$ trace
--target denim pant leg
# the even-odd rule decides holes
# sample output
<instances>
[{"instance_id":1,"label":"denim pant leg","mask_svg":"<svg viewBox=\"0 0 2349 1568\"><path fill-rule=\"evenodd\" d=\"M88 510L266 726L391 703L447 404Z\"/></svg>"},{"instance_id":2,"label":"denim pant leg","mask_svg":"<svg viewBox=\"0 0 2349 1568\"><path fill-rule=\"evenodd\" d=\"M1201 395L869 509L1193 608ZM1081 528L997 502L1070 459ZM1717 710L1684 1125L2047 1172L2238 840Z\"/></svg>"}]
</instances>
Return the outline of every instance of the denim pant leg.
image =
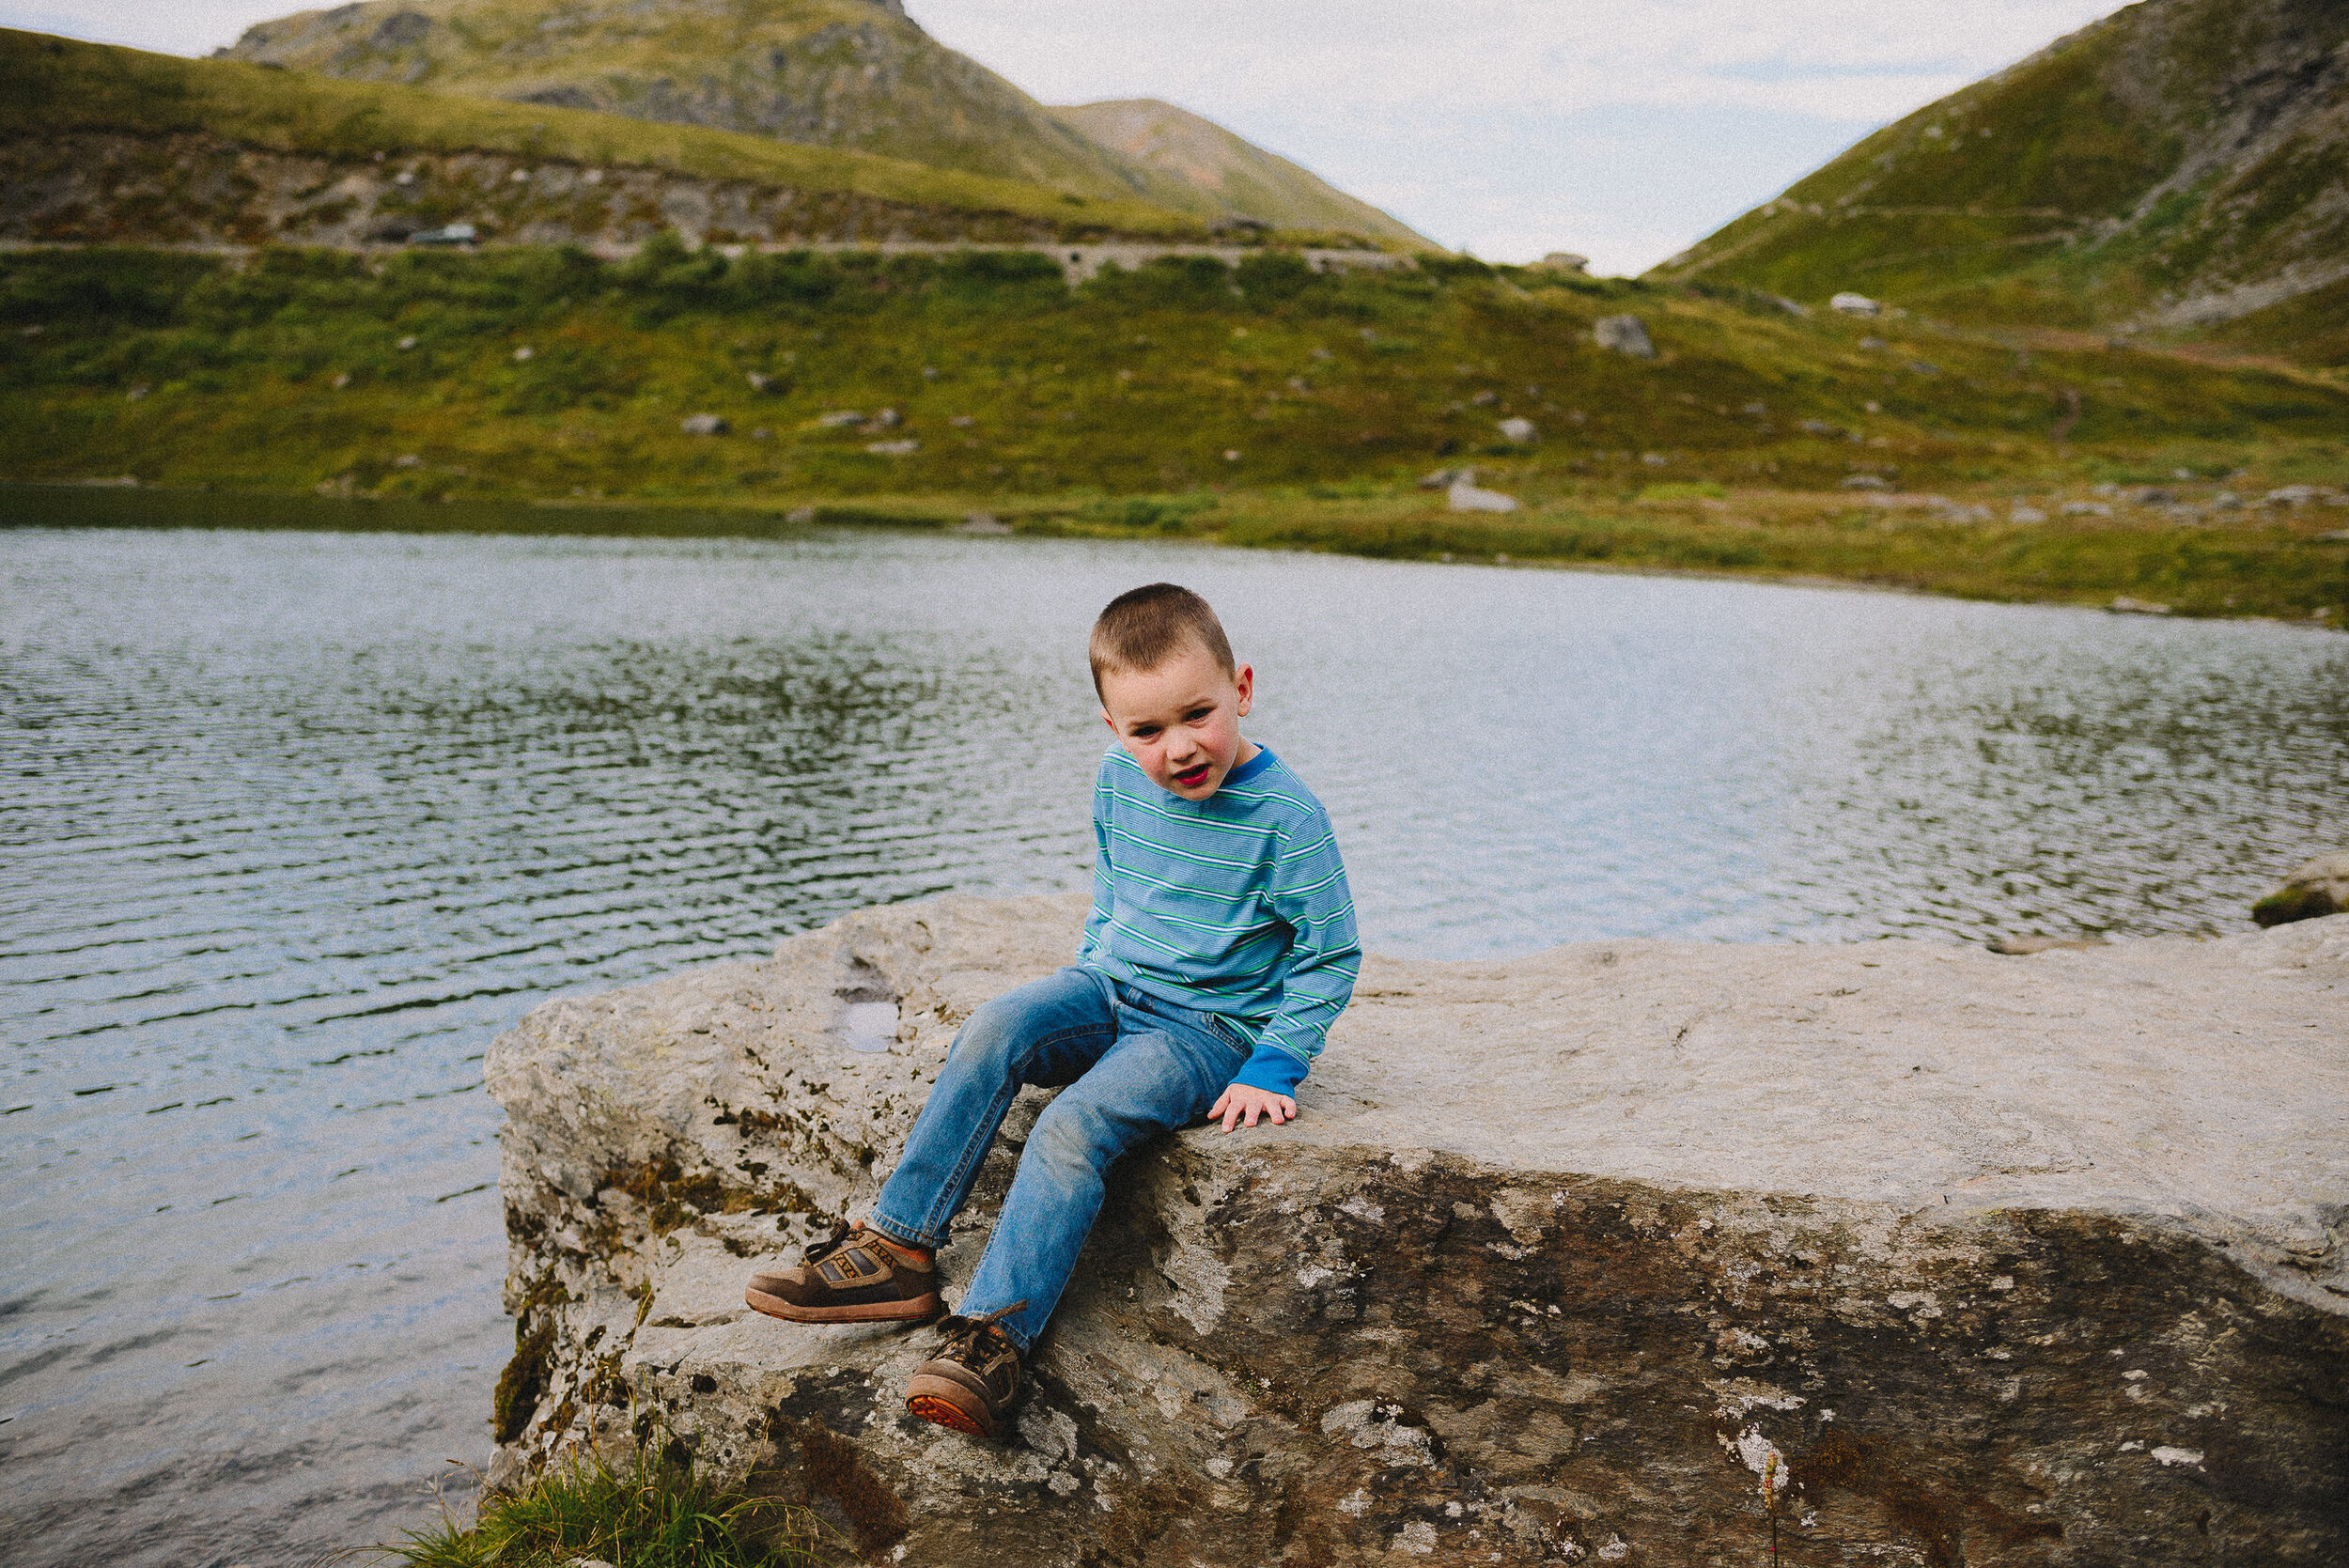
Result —
<instances>
[{"instance_id":1,"label":"denim pant leg","mask_svg":"<svg viewBox=\"0 0 2349 1568\"><path fill-rule=\"evenodd\" d=\"M947 1245L950 1222L966 1202L1003 1116L1022 1084L1065 1084L1077 1079L1112 1047L1116 1037L1115 1006L1108 977L1084 968L1071 967L991 1000L975 1011L959 1031L899 1160L866 1223L900 1242L930 1249Z\"/></svg>"},{"instance_id":2,"label":"denim pant leg","mask_svg":"<svg viewBox=\"0 0 2349 1568\"><path fill-rule=\"evenodd\" d=\"M1031 1347L1056 1306L1104 1200L1107 1172L1122 1154L1153 1135L1199 1122L1246 1062L1248 1049L1210 1031L1120 1005L1121 1032L1114 1046L1046 1110L1031 1136L994 1232L957 1311L977 1315L1024 1300L1025 1307L1003 1320L1003 1326L1022 1351Z\"/></svg>"}]
</instances>

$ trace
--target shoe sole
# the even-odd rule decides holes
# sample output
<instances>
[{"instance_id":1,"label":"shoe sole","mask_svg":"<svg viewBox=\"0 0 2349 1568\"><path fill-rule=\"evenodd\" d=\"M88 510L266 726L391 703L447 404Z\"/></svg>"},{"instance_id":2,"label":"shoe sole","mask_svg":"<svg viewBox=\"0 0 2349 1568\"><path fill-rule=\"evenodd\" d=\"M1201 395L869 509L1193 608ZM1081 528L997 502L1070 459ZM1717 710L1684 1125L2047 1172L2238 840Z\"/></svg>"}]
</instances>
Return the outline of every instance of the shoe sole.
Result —
<instances>
[{"instance_id":1,"label":"shoe sole","mask_svg":"<svg viewBox=\"0 0 2349 1568\"><path fill-rule=\"evenodd\" d=\"M901 1301L825 1307L802 1306L754 1289L745 1289L745 1304L763 1314L786 1321L811 1323L926 1322L941 1314L942 1305L935 1293Z\"/></svg>"},{"instance_id":2,"label":"shoe sole","mask_svg":"<svg viewBox=\"0 0 2349 1568\"><path fill-rule=\"evenodd\" d=\"M992 1441L999 1428L976 1394L947 1379L925 1374L916 1374L910 1384L906 1409L915 1417L971 1436Z\"/></svg>"}]
</instances>

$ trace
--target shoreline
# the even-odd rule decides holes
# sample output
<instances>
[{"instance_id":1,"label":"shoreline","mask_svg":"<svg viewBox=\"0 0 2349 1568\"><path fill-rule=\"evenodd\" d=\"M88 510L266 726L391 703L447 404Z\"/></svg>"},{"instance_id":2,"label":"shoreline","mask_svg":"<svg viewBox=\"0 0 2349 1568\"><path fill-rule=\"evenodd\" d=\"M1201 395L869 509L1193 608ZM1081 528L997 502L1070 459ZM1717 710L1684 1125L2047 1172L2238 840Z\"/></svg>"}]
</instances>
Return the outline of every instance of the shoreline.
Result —
<instances>
[{"instance_id":1,"label":"shoreline","mask_svg":"<svg viewBox=\"0 0 2349 1568\"><path fill-rule=\"evenodd\" d=\"M1422 532L1430 547L1414 551L1349 533L1343 519L1311 517L1311 504L1251 491L1215 497L1213 510L1241 513L1225 527L1123 524L1112 498L1014 496L979 500L935 496L730 501L676 497L578 497L472 495L441 500L171 486L114 479L0 478L0 506L11 492L76 499L68 509L85 514L60 521L0 520L0 527L175 528L537 536L776 538L815 527L873 527L970 536L1147 540L1446 565L1529 568L1855 591L2181 619L2248 622L2309 631L2349 631L2349 614L2293 617L2255 606L2170 605L2137 600L2120 582L2066 597L1974 583L1970 588L1806 569L1580 558L1542 552L1543 537L1532 534L1518 551L1433 549L1457 532L1492 543L1492 522L1423 508L1398 520ZM1612 515L1532 510L1518 525L1715 541L1716 530L1646 513ZM2125 532L2007 525L2002 532L2049 538ZM2349 538L2281 541L2326 551L2339 545L2344 590L2349 590ZM608 520L608 527L511 526L521 517ZM1739 498L1750 502L1823 504L1819 497L1765 490ZM209 516L154 519L134 515L145 508L178 506ZM251 520L220 516L243 507L281 513L286 520ZM690 519L731 526L691 526Z\"/></svg>"}]
</instances>

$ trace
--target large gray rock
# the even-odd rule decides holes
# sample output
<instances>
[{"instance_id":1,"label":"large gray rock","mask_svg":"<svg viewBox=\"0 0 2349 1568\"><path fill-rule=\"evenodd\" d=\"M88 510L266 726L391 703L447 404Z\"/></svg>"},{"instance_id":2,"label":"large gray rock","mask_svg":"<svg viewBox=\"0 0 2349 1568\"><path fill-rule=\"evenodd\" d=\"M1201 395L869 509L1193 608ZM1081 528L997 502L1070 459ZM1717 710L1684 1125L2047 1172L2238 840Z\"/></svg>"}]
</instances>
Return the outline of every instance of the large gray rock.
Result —
<instances>
[{"instance_id":1,"label":"large gray rock","mask_svg":"<svg viewBox=\"0 0 2349 1568\"><path fill-rule=\"evenodd\" d=\"M546 1003L493 1047L520 1352L500 1389L505 1438L491 1479L510 1484L570 1443L656 1441L749 1488L809 1499L879 1560L920 1564L1482 1562L1763 1562L1774 1530L1787 1562L1955 1565L2349 1561L2349 917L2213 941L2145 940L2014 959L1924 941L1781 947L1625 941L1465 965L1374 960L1287 1128L1172 1136L1128 1161L1034 1369L1016 1440L991 1449L903 1417L898 1392L926 1333L785 1326L742 1310L746 1273L870 1203L961 1019L982 1001L1066 959L1083 900L945 900L867 911L783 944L773 961L723 964L594 999ZM1042 1094L1021 1097L942 1263L966 1279Z\"/></svg>"}]
</instances>

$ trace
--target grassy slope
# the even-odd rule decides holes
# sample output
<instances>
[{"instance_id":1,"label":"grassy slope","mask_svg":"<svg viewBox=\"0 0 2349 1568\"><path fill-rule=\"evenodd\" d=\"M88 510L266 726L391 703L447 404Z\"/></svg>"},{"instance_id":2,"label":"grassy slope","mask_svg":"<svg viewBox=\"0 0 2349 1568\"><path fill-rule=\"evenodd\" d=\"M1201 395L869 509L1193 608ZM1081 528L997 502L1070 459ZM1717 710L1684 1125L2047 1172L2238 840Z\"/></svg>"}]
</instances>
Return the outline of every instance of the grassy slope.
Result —
<instances>
[{"instance_id":1,"label":"grassy slope","mask_svg":"<svg viewBox=\"0 0 2349 1568\"><path fill-rule=\"evenodd\" d=\"M2267 56L2327 50L2349 39L2349 11L2312 0L2155 0L2130 8L1873 135L1766 205L1742 216L1654 274L1740 284L1812 302L1851 288L1956 319L2085 327L2122 319L2229 281L2267 276L2292 262L2349 253L2349 203L2312 201L2349 172L2338 84L2314 85L2290 102L2307 128L2262 158L2234 164L2213 151L2240 131L2255 104L2275 100ZM2211 162L2209 173L2147 207L2146 200L2192 156Z\"/></svg>"},{"instance_id":2,"label":"grassy slope","mask_svg":"<svg viewBox=\"0 0 2349 1568\"><path fill-rule=\"evenodd\" d=\"M83 252L0 257L0 476L55 480L126 474L159 484L434 499L637 500L744 509L744 527L797 505L935 520L983 506L1030 528L1168 532L1391 555L1456 554L1833 576L1994 597L2092 600L2126 593L2201 612L2302 614L2349 603L2349 547L2317 537L2349 520L2337 510L2218 513L2190 528L2153 510L2016 526L2003 520L2010 498L2077 499L2092 480L2155 481L2187 466L2198 500L2236 469L2235 489L2349 477L2349 394L2301 377L2107 350L2029 354L1957 333L1786 315L1678 289L1502 273L1455 262L1395 277L1321 278L1271 255L1233 275L1211 262L1110 273L1072 295L1045 257L723 259L667 247L616 270L574 254L404 255L378 266L336 254L274 253L240 271L203 257ZM1530 505L1509 518L1454 516L1411 482L1432 465L1466 461ZM1996 520L1874 508L1838 485L1857 469L1997 507ZM1664 357L1643 364L1595 349L1591 319L1627 307L1646 318ZM1518 413L1542 427L1538 446L1504 444L1496 421ZM679 421L705 411L732 421L729 436L686 436ZM886 409L902 423L828 426L823 412ZM2055 444L2075 392L2081 416Z\"/></svg>"},{"instance_id":3,"label":"grassy slope","mask_svg":"<svg viewBox=\"0 0 2349 1568\"><path fill-rule=\"evenodd\" d=\"M1195 237L1204 231L1196 217L1135 201L1081 199L1029 184L969 175L855 152L812 147L700 127L646 123L591 112L516 104L395 85L350 83L228 61L193 60L0 28L0 137L38 137L67 131L117 131L143 134L202 132L260 148L355 159L391 152L500 151L600 165L633 165L816 191L843 191L949 210L1011 213L1136 234Z\"/></svg>"},{"instance_id":4,"label":"grassy slope","mask_svg":"<svg viewBox=\"0 0 2349 1568\"><path fill-rule=\"evenodd\" d=\"M1334 188L1304 167L1258 147L1210 120L1157 100L1124 100L1057 108L1051 112L1097 142L1138 163L1167 173L1213 196L1222 209L1281 228L1349 231L1392 241L1416 251L1441 249L1391 215Z\"/></svg>"},{"instance_id":5,"label":"grassy slope","mask_svg":"<svg viewBox=\"0 0 2349 1568\"><path fill-rule=\"evenodd\" d=\"M1006 80L934 41L914 23L865 0L742 0L592 6L578 0L380 0L371 4L304 12L253 27L231 52L237 57L353 80L404 82L453 93L568 103L635 118L700 124L808 145L857 149L936 167L1038 184L1102 200L1145 199L1213 218L1215 202L1189 185L1143 172L1076 132Z\"/></svg>"}]
</instances>

